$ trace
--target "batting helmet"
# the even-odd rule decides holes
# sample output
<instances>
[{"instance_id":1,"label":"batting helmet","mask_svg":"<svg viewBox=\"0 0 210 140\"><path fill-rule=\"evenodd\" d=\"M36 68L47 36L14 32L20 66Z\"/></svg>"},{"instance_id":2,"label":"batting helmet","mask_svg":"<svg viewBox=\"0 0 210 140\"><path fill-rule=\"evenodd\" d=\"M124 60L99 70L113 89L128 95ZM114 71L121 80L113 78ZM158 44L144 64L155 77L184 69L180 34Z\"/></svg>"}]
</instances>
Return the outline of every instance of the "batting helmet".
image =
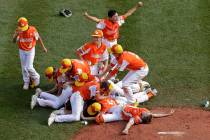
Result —
<instances>
[{"instance_id":1,"label":"batting helmet","mask_svg":"<svg viewBox=\"0 0 210 140\"><path fill-rule=\"evenodd\" d=\"M83 86L88 79L88 77L87 73L82 73L82 74L74 76L75 81L75 85L79 87L79 86Z\"/></svg>"},{"instance_id":2,"label":"batting helmet","mask_svg":"<svg viewBox=\"0 0 210 140\"><path fill-rule=\"evenodd\" d=\"M47 67L45 70L45 75L49 80L50 81L54 80L53 79L54 69L53 67Z\"/></svg>"},{"instance_id":3,"label":"batting helmet","mask_svg":"<svg viewBox=\"0 0 210 140\"><path fill-rule=\"evenodd\" d=\"M123 49L121 45L117 44L115 45L114 45L110 48L108 49L109 53L112 53L119 54L123 53Z\"/></svg>"},{"instance_id":4,"label":"batting helmet","mask_svg":"<svg viewBox=\"0 0 210 140\"><path fill-rule=\"evenodd\" d=\"M61 69L62 73L64 73L72 67L72 64L70 59L66 58L64 59L62 59L61 64Z\"/></svg>"},{"instance_id":5,"label":"batting helmet","mask_svg":"<svg viewBox=\"0 0 210 140\"><path fill-rule=\"evenodd\" d=\"M28 20L24 17L22 17L18 19L18 29L22 30L20 31L24 31L28 30L29 25L28 24Z\"/></svg>"},{"instance_id":6,"label":"batting helmet","mask_svg":"<svg viewBox=\"0 0 210 140\"><path fill-rule=\"evenodd\" d=\"M96 102L92 104L87 108L87 109L88 114L90 115L94 115L101 110L101 104L97 102Z\"/></svg>"}]
</instances>

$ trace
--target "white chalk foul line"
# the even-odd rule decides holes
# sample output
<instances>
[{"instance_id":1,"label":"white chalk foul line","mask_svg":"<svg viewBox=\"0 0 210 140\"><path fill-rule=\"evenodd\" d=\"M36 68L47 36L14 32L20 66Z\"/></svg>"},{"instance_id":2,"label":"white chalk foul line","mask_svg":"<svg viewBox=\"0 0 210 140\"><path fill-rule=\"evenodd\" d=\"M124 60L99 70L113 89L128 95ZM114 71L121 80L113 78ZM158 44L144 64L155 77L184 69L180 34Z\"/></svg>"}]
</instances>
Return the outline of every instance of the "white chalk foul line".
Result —
<instances>
[{"instance_id":1,"label":"white chalk foul line","mask_svg":"<svg viewBox=\"0 0 210 140\"><path fill-rule=\"evenodd\" d=\"M180 136L185 134L185 132L175 131L165 131L161 132L158 132L159 135L179 135Z\"/></svg>"}]
</instances>

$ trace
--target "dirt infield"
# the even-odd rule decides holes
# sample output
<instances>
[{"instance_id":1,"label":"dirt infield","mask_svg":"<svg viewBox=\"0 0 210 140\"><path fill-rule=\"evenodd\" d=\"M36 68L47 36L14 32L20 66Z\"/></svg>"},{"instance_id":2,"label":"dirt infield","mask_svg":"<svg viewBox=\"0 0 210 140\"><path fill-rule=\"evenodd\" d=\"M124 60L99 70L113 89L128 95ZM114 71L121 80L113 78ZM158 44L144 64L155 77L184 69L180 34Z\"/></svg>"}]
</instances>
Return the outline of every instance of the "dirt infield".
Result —
<instances>
[{"instance_id":1,"label":"dirt infield","mask_svg":"<svg viewBox=\"0 0 210 140\"><path fill-rule=\"evenodd\" d=\"M199 109L185 108L177 108L175 114L171 116L163 118L157 118L153 119L151 124L142 124L133 126L130 130L130 135L122 135L120 133L126 124L126 122L117 122L109 123L101 125L92 124L88 125L80 130L73 138L73 140L99 140L97 139L104 140L128 140L126 139L133 140L175 140L210 140L210 112ZM168 111L171 109L165 108L157 108L152 110L152 112L161 112Z\"/></svg>"}]
</instances>

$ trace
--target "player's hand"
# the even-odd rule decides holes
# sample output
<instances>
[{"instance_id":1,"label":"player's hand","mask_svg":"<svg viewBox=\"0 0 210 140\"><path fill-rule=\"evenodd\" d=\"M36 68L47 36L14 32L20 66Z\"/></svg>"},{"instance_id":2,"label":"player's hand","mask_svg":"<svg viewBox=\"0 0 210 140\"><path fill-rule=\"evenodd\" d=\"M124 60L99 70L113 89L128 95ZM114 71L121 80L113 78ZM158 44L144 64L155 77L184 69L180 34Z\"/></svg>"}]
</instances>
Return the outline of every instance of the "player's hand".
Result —
<instances>
[{"instance_id":1,"label":"player's hand","mask_svg":"<svg viewBox=\"0 0 210 140\"><path fill-rule=\"evenodd\" d=\"M88 16L88 14L86 10L83 14L84 16Z\"/></svg>"},{"instance_id":2,"label":"player's hand","mask_svg":"<svg viewBox=\"0 0 210 140\"><path fill-rule=\"evenodd\" d=\"M171 109L170 114L173 114L175 111L175 109Z\"/></svg>"},{"instance_id":3,"label":"player's hand","mask_svg":"<svg viewBox=\"0 0 210 140\"><path fill-rule=\"evenodd\" d=\"M128 134L128 130L126 129L125 128L122 132L123 135L127 135Z\"/></svg>"},{"instance_id":4,"label":"player's hand","mask_svg":"<svg viewBox=\"0 0 210 140\"><path fill-rule=\"evenodd\" d=\"M17 33L17 34L21 32L22 31L18 28L16 28L15 33Z\"/></svg>"},{"instance_id":5,"label":"player's hand","mask_svg":"<svg viewBox=\"0 0 210 140\"><path fill-rule=\"evenodd\" d=\"M143 1L142 3L141 1L137 3L138 8L139 7L142 7L143 5Z\"/></svg>"},{"instance_id":6,"label":"player's hand","mask_svg":"<svg viewBox=\"0 0 210 140\"><path fill-rule=\"evenodd\" d=\"M44 47L43 50L46 54L48 52L47 48Z\"/></svg>"}]
</instances>

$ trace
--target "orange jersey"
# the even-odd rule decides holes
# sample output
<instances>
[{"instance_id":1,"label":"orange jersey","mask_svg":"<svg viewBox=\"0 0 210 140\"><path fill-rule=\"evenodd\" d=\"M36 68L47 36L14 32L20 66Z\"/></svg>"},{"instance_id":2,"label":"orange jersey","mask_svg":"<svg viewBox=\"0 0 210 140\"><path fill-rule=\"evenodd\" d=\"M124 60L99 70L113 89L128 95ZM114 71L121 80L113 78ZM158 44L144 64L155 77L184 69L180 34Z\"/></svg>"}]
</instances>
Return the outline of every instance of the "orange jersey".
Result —
<instances>
[{"instance_id":1,"label":"orange jersey","mask_svg":"<svg viewBox=\"0 0 210 140\"><path fill-rule=\"evenodd\" d=\"M90 43L87 43L77 50L78 55L82 57L82 59L88 62L90 64L88 65L93 65L97 63L98 63L98 62L100 58L106 50L106 47L102 42L101 46L96 46L98 45L92 42L88 42Z\"/></svg>"},{"instance_id":2,"label":"orange jersey","mask_svg":"<svg viewBox=\"0 0 210 140\"><path fill-rule=\"evenodd\" d=\"M145 108L141 108L135 107L131 105L126 105L123 109L122 114L123 120L129 121L128 120L132 117L133 117L136 124L142 123L141 122L141 116L142 112L149 112L149 110Z\"/></svg>"},{"instance_id":3,"label":"orange jersey","mask_svg":"<svg viewBox=\"0 0 210 140\"><path fill-rule=\"evenodd\" d=\"M128 51L124 51L118 58L116 58L115 62L111 62L114 63L116 65L117 63L119 67L119 71L124 71L125 69L130 70L139 70L143 67L147 65L146 64L142 58L141 58L137 55L133 53Z\"/></svg>"},{"instance_id":4,"label":"orange jersey","mask_svg":"<svg viewBox=\"0 0 210 140\"><path fill-rule=\"evenodd\" d=\"M72 68L68 74L70 74L67 76L71 77L70 76L72 77L76 75L79 75L83 73L87 73L88 76L92 75L90 73L90 68L86 61L84 61L77 59L72 59Z\"/></svg>"},{"instance_id":5,"label":"orange jersey","mask_svg":"<svg viewBox=\"0 0 210 140\"><path fill-rule=\"evenodd\" d=\"M26 51L30 51L34 46L35 48L36 42L37 39L38 41L39 36L37 31L35 27L31 26L29 26L29 29L25 31L19 32L17 37L17 41L18 43L19 49Z\"/></svg>"},{"instance_id":6,"label":"orange jersey","mask_svg":"<svg viewBox=\"0 0 210 140\"><path fill-rule=\"evenodd\" d=\"M124 24L125 17L123 16L119 16L119 20L118 21L114 23L112 22L108 19L103 19L102 22L101 20L97 26L97 28L101 29L103 31L104 37L105 39L110 40L114 40L119 38L119 27L120 27L123 22Z\"/></svg>"},{"instance_id":7,"label":"orange jersey","mask_svg":"<svg viewBox=\"0 0 210 140\"><path fill-rule=\"evenodd\" d=\"M82 96L84 101L86 101L90 99L96 95L100 88L100 85L97 81L93 80L95 81L91 81L86 83L82 86L81 87L73 86L72 85L73 91L74 92L80 91L79 92L81 96Z\"/></svg>"},{"instance_id":8,"label":"orange jersey","mask_svg":"<svg viewBox=\"0 0 210 140\"><path fill-rule=\"evenodd\" d=\"M112 107L117 105L117 103L114 99L110 98L105 98L107 99L104 99L98 102L100 103L102 107L101 110L103 112L107 112L111 107L112 109Z\"/></svg>"}]
</instances>

